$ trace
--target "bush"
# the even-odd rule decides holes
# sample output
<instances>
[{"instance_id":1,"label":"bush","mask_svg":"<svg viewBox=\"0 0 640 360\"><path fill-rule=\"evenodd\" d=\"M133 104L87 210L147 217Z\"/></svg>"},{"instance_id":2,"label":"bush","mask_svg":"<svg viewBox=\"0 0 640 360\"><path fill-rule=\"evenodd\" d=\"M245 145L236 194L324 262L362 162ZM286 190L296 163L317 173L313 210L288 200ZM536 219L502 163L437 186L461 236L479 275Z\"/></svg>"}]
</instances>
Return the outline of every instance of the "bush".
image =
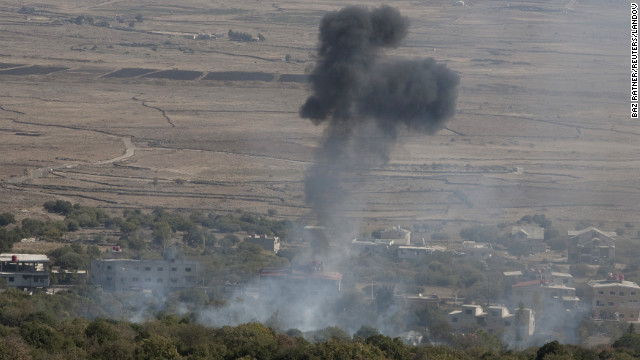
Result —
<instances>
[{"instance_id":1,"label":"bush","mask_svg":"<svg viewBox=\"0 0 640 360\"><path fill-rule=\"evenodd\" d=\"M250 42L255 41L252 35L251 35L247 33L240 32L236 32L230 29L228 32L228 36L230 40L237 41Z\"/></svg>"},{"instance_id":2,"label":"bush","mask_svg":"<svg viewBox=\"0 0 640 360\"><path fill-rule=\"evenodd\" d=\"M54 201L49 201L44 203L43 206L48 212L57 213L64 215L68 214L73 210L73 206L70 202L61 200L58 200Z\"/></svg>"},{"instance_id":3,"label":"bush","mask_svg":"<svg viewBox=\"0 0 640 360\"><path fill-rule=\"evenodd\" d=\"M10 213L5 212L5 213L0 214L0 226L5 226L7 225L16 223L16 221L14 215Z\"/></svg>"}]
</instances>

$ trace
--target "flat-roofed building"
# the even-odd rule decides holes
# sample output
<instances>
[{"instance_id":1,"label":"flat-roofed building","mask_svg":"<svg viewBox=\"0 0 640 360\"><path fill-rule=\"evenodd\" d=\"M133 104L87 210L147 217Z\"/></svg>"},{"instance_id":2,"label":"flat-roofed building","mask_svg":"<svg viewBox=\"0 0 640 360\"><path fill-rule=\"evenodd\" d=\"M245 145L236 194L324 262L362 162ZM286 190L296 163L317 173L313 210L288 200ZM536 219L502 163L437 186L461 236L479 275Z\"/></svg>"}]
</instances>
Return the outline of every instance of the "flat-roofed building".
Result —
<instances>
[{"instance_id":1,"label":"flat-roofed building","mask_svg":"<svg viewBox=\"0 0 640 360\"><path fill-rule=\"evenodd\" d=\"M13 254L5 253L0 255L0 277L6 280L10 287L27 289L42 288L48 287L50 283L47 267L49 259L46 255L40 254Z\"/></svg>"},{"instance_id":2,"label":"flat-roofed building","mask_svg":"<svg viewBox=\"0 0 640 360\"><path fill-rule=\"evenodd\" d=\"M175 289L195 287L197 283L198 263L194 261L173 259L169 260L162 259L154 260L112 259L93 259L91 263L90 280L93 284L102 286L105 291L149 291L160 293Z\"/></svg>"},{"instance_id":3,"label":"flat-roofed building","mask_svg":"<svg viewBox=\"0 0 640 360\"><path fill-rule=\"evenodd\" d=\"M261 247L266 251L273 252L275 255L280 249L280 241L279 237L275 236L273 237L269 237L265 235L256 235L254 234L250 236L243 239L245 240L243 241L253 244L257 245Z\"/></svg>"},{"instance_id":4,"label":"flat-roofed building","mask_svg":"<svg viewBox=\"0 0 640 360\"><path fill-rule=\"evenodd\" d=\"M589 301L591 305L592 315L595 318L610 320L617 320L627 322L636 322L640 320L640 286L633 282L624 280L624 276L619 274L609 274L605 280L595 280L588 282L589 290Z\"/></svg>"}]
</instances>

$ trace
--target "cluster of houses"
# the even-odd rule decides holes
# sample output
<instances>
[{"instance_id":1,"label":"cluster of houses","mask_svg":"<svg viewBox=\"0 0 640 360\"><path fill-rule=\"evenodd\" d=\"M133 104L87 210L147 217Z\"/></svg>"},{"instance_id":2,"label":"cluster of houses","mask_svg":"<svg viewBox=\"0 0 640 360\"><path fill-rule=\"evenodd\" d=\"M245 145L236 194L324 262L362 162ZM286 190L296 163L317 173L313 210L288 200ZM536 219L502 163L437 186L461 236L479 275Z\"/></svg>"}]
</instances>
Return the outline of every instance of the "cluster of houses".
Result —
<instances>
[{"instance_id":1,"label":"cluster of houses","mask_svg":"<svg viewBox=\"0 0 640 360\"><path fill-rule=\"evenodd\" d=\"M472 326L480 327L491 333L503 334L503 339L509 343L520 340L524 345L535 331L552 333L556 329L550 328L548 324L561 325L565 321L578 318L583 314L590 314L594 319L630 322L640 322L640 288L636 283L624 280L624 276L619 274L609 274L606 279L588 281L582 298L577 296L574 279L571 274L553 271L548 267L539 266L522 271L508 271L503 273L504 297L505 304L466 304L448 314L449 323L455 331L466 331ZM393 251L399 259L418 259L436 251L452 251L454 255L486 260L501 253L489 243L478 243L471 241L464 241L461 248L453 250L443 246L427 246L423 240L411 242L411 232L396 226L395 228L381 232L379 238L370 240L353 239L351 245L352 254L358 254L364 251L379 252ZM568 232L568 263L582 263L596 266L615 259L615 232L604 232L592 226L581 230ZM513 226L509 238L531 254L547 252L543 228L534 226ZM441 299L420 296L416 301L437 304ZM539 326L536 331L536 317Z\"/></svg>"},{"instance_id":2,"label":"cluster of houses","mask_svg":"<svg viewBox=\"0 0 640 360\"><path fill-rule=\"evenodd\" d=\"M380 232L380 238L365 240L356 238L351 241L351 252L356 254L365 251L369 251L381 253L390 250L395 251L399 259L416 259L437 251L447 251L448 247L439 245L426 245L424 239L412 242L411 231L397 227ZM589 227L581 230L568 232L568 258L570 263L583 263L597 265L615 258L615 232L605 232L593 227ZM516 243L521 245L530 254L543 253L547 251L544 234L544 228L535 226L513 226L509 237ZM456 255L470 257L481 260L485 260L497 254L491 243L479 243L472 241L462 241L462 248L454 251Z\"/></svg>"},{"instance_id":3,"label":"cluster of houses","mask_svg":"<svg viewBox=\"0 0 640 360\"><path fill-rule=\"evenodd\" d=\"M589 281L581 299L577 295L572 274L551 271L549 267L539 266L517 271L503 272L504 304L490 304L480 305L456 300L451 302L457 309L448 313L448 320L454 330L465 331L471 326L480 327L491 333L502 334L504 340L511 343L520 341L524 343L537 331L545 331L544 325L565 318L589 313L595 319L630 322L640 322L640 286L626 279L620 274L610 274L604 279ZM119 248L114 246L109 257L92 260L88 280L105 291L131 291L163 293L173 290L198 286L199 264L195 261L180 259L170 251L166 251L162 259L146 260L123 259ZM9 286L28 290L49 288L50 284L49 260L46 255L30 254L0 254L0 277ZM364 251L378 252L395 251L399 259L417 259L437 251L453 251L442 245L428 246L423 242L412 242L411 231L399 227L381 231L377 239L365 241L354 239L351 244L351 252L357 254ZM579 231L569 231L569 261L575 263L600 264L615 258L615 234L590 227ZM275 281L313 283L315 288L322 288L321 284L340 291L341 274L324 272L320 262L313 267L294 267L282 269L265 269L259 276L271 285ZM526 245L531 253L545 252L544 229L535 227L514 227L511 232L512 239ZM499 254L490 244L466 241L455 250L455 254L482 260ZM280 249L280 238L261 235L249 235L243 241L259 246L266 251L276 254ZM413 296L402 295L402 300L407 304L422 304L437 306L444 301L437 296ZM323 229L304 228L307 237L318 237L323 233Z\"/></svg>"}]
</instances>

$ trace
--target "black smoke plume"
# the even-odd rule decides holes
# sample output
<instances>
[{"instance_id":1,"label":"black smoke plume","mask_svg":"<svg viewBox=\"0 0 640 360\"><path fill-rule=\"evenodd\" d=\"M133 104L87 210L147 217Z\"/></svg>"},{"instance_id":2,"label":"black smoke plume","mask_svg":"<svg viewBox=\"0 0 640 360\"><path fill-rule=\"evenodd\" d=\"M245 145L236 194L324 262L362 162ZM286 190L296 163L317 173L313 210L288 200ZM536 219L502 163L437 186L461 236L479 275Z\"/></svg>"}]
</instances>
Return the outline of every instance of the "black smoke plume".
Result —
<instances>
[{"instance_id":1,"label":"black smoke plume","mask_svg":"<svg viewBox=\"0 0 640 360\"><path fill-rule=\"evenodd\" d=\"M336 206L348 194L342 185L345 175L358 166L379 164L388 160L389 154L399 131L430 134L442 127L444 121L454 114L457 95L458 75L430 58L419 60L401 60L385 57L381 50L398 46L408 33L409 20L389 5L377 8L349 7L325 15L319 27L318 64L309 77L313 93L300 109L301 117L310 119L315 125L328 123L323 143L317 152L315 164L305 173L305 193L307 203L311 205L321 223L326 223L332 216Z\"/></svg>"}]
</instances>

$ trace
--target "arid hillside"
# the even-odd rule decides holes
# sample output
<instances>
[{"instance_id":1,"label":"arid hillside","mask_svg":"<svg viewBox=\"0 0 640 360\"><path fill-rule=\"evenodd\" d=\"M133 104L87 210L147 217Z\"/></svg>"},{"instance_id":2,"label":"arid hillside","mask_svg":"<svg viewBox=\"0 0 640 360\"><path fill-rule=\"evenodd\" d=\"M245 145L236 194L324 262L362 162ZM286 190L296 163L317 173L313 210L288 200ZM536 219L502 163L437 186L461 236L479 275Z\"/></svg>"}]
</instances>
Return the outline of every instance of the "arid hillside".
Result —
<instances>
[{"instance_id":1,"label":"arid hillside","mask_svg":"<svg viewBox=\"0 0 640 360\"><path fill-rule=\"evenodd\" d=\"M22 215L37 211L45 200L61 199L114 209L159 207L224 212L239 209L265 214L269 209L286 218L310 217L301 182L323 135L323 128L299 117L298 111L310 92L305 78L315 64L318 25L324 13L342 8L344 1L107 1L43 0L33 4L10 0L0 4L0 176L0 208ZM387 55L412 59L432 57L461 75L457 114L433 137L402 132L387 165L356 168L347 180L351 198L342 206L347 216L366 224L381 221L409 224L418 222L491 223L518 219L525 214L542 213L557 223L585 220L636 224L640 200L640 126L629 118L629 87L628 2L609 0L466 1L463 7L451 0L397 1L389 3L411 19L408 38L400 47L387 51ZM249 34L255 41L234 41L228 32ZM378 6L378 2L356 1L352 5Z\"/></svg>"}]
</instances>

